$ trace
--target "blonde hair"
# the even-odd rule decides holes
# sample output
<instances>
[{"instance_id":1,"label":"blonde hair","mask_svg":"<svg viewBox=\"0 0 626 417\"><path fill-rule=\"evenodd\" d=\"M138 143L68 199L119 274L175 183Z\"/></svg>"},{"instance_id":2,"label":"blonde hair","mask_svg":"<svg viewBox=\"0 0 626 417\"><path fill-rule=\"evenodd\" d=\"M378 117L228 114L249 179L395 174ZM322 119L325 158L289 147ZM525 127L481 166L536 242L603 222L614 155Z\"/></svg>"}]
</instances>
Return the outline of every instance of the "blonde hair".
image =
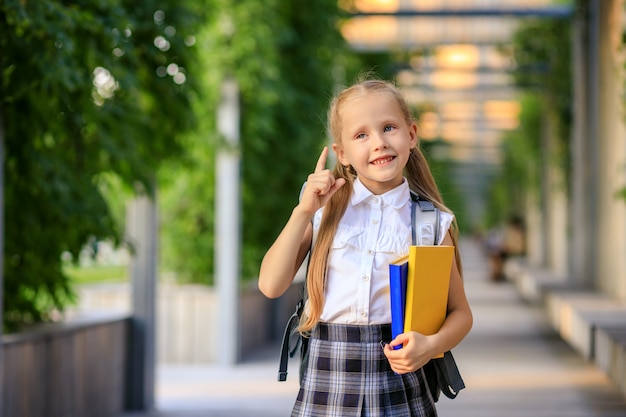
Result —
<instances>
[{"instance_id":1,"label":"blonde hair","mask_svg":"<svg viewBox=\"0 0 626 417\"><path fill-rule=\"evenodd\" d=\"M312 251L307 276L307 285L308 305L300 321L299 329L300 333L307 333L316 325L320 318L323 309L326 278L327 265L330 248L340 221L344 214L353 190L353 183L357 176L352 167L345 167L338 160L333 170L334 178L346 178L346 183L330 199L323 210L322 220L315 245ZM341 110L346 103L370 93L381 93L389 95L396 102L409 126L414 120L408 104L397 87L390 82L369 78L362 80L338 93L331 101L328 113L328 130L335 143L341 144L342 119L340 114ZM405 173L410 189L425 199L430 201L443 211L451 212L443 203L442 199L425 157L421 151L418 145L412 149L405 169ZM451 232L455 249L456 263L461 272L461 260L458 248L458 228L455 220Z\"/></svg>"}]
</instances>

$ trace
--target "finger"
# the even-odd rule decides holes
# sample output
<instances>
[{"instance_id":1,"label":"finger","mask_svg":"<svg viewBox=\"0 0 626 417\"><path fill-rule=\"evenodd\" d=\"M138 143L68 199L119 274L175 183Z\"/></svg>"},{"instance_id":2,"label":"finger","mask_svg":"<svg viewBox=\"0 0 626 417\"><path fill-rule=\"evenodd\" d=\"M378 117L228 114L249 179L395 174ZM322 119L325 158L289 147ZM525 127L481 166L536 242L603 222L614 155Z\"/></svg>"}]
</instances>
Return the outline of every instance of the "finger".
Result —
<instances>
[{"instance_id":1,"label":"finger","mask_svg":"<svg viewBox=\"0 0 626 417\"><path fill-rule=\"evenodd\" d=\"M394 346L403 345L407 343L408 343L409 339L408 335L405 333L404 333L397 335L390 343L390 345Z\"/></svg>"},{"instance_id":2,"label":"finger","mask_svg":"<svg viewBox=\"0 0 626 417\"><path fill-rule=\"evenodd\" d=\"M315 173L319 172L325 169L328 152L328 147L324 147L317 162L315 169Z\"/></svg>"},{"instance_id":3,"label":"finger","mask_svg":"<svg viewBox=\"0 0 626 417\"><path fill-rule=\"evenodd\" d=\"M336 180L335 180L330 187L327 194L328 194L329 198L331 196L340 188L346 183L346 180L344 178L340 178Z\"/></svg>"},{"instance_id":4,"label":"finger","mask_svg":"<svg viewBox=\"0 0 626 417\"><path fill-rule=\"evenodd\" d=\"M331 174L326 175L322 174L311 174L307 182L310 187L310 189L321 196L326 195L331 192L334 185L334 179Z\"/></svg>"}]
</instances>

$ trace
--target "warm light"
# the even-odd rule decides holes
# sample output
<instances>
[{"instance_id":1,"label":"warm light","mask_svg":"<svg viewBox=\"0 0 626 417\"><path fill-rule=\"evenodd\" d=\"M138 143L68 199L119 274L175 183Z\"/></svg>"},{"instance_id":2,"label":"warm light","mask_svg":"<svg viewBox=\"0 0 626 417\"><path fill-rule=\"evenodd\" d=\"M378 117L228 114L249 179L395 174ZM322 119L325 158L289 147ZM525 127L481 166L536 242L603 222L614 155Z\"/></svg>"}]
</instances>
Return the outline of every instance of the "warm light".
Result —
<instances>
[{"instance_id":1,"label":"warm light","mask_svg":"<svg viewBox=\"0 0 626 417\"><path fill-rule=\"evenodd\" d=\"M475 45L458 44L456 45L447 45L436 48L434 55L434 66L439 69L430 74L430 84L434 87L440 89L466 89L475 87L478 81L477 74L468 70L476 69L479 65L480 59L479 49Z\"/></svg>"},{"instance_id":2,"label":"warm light","mask_svg":"<svg viewBox=\"0 0 626 417\"><path fill-rule=\"evenodd\" d=\"M483 147L498 147L501 143L501 132L494 130L479 130L476 125L471 126L453 123L447 123L442 128L442 137L451 143L458 145L478 147L482 148Z\"/></svg>"},{"instance_id":3,"label":"warm light","mask_svg":"<svg viewBox=\"0 0 626 417\"><path fill-rule=\"evenodd\" d=\"M517 117L521 110L521 106L517 101L507 100L491 100L484 103L484 110L487 115L493 117L508 117L513 116Z\"/></svg>"},{"instance_id":4,"label":"warm light","mask_svg":"<svg viewBox=\"0 0 626 417\"><path fill-rule=\"evenodd\" d=\"M342 26L341 31L344 37L348 42L371 45L390 44L396 43L398 35L398 22L396 18L388 16L373 16L369 17L363 17L350 19Z\"/></svg>"},{"instance_id":5,"label":"warm light","mask_svg":"<svg viewBox=\"0 0 626 417\"><path fill-rule=\"evenodd\" d=\"M442 0L413 0L412 3L411 8L417 10L426 10L441 9L442 7Z\"/></svg>"},{"instance_id":6,"label":"warm light","mask_svg":"<svg viewBox=\"0 0 626 417\"><path fill-rule=\"evenodd\" d=\"M502 159L501 150L499 147L489 147L483 146L479 147L473 146L464 146L456 144L457 145L450 147L448 152L451 159L458 161L473 162L482 161L480 162L495 164L500 164Z\"/></svg>"},{"instance_id":7,"label":"warm light","mask_svg":"<svg viewBox=\"0 0 626 417\"><path fill-rule=\"evenodd\" d=\"M484 113L489 122L489 123L492 128L506 129L516 129L519 125L519 114L521 110L520 104L516 101L496 100L492 100L484 102Z\"/></svg>"},{"instance_id":8,"label":"warm light","mask_svg":"<svg viewBox=\"0 0 626 417\"><path fill-rule=\"evenodd\" d=\"M475 120L481 109L477 102L461 101L450 101L439 105L439 110L443 120Z\"/></svg>"},{"instance_id":9,"label":"warm light","mask_svg":"<svg viewBox=\"0 0 626 417\"><path fill-rule=\"evenodd\" d=\"M454 102L448 102L441 105L440 108L441 112L453 114L476 114L480 109L476 102L466 101L458 101Z\"/></svg>"},{"instance_id":10,"label":"warm light","mask_svg":"<svg viewBox=\"0 0 626 417\"><path fill-rule=\"evenodd\" d=\"M441 132L441 136L445 139L451 142L458 143L474 143L476 135L475 130L475 126L471 123L463 123L447 122L442 125Z\"/></svg>"},{"instance_id":11,"label":"warm light","mask_svg":"<svg viewBox=\"0 0 626 417\"><path fill-rule=\"evenodd\" d=\"M430 84L435 88L445 90L450 90L467 89L475 87L477 83L477 75L474 73L458 71L442 70L438 70L430 73Z\"/></svg>"},{"instance_id":12,"label":"warm light","mask_svg":"<svg viewBox=\"0 0 626 417\"><path fill-rule=\"evenodd\" d=\"M396 12L399 8L399 0L355 0L354 5L359 11L364 12Z\"/></svg>"},{"instance_id":13,"label":"warm light","mask_svg":"<svg viewBox=\"0 0 626 417\"><path fill-rule=\"evenodd\" d=\"M488 7L496 4L503 9L507 8L524 7L539 7L551 5L554 2L550 0L508 0L504 1L484 0L411 0L409 4L411 9L420 10L430 10L445 9L464 10L481 7L488 8Z\"/></svg>"},{"instance_id":14,"label":"warm light","mask_svg":"<svg viewBox=\"0 0 626 417\"><path fill-rule=\"evenodd\" d=\"M419 124L419 134L420 138L427 139L436 139L439 135L440 121L438 113L432 112L425 112L420 115Z\"/></svg>"},{"instance_id":15,"label":"warm light","mask_svg":"<svg viewBox=\"0 0 626 417\"><path fill-rule=\"evenodd\" d=\"M435 54L435 61L437 66L445 68L466 69L475 69L479 66L480 56L478 48L474 45L458 44L460 45L448 45L437 47Z\"/></svg>"}]
</instances>

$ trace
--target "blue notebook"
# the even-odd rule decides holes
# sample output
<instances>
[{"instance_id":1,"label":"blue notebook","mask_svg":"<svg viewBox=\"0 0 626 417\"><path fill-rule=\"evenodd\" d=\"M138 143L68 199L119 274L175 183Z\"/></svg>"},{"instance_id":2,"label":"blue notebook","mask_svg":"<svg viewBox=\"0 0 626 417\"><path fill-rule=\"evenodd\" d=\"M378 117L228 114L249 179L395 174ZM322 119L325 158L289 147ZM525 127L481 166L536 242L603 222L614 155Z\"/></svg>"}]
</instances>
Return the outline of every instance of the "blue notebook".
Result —
<instances>
[{"instance_id":1,"label":"blue notebook","mask_svg":"<svg viewBox=\"0 0 626 417\"><path fill-rule=\"evenodd\" d=\"M404 332L404 321L406 298L406 290L408 271L408 255L389 264L390 301L391 313L391 323L392 339ZM398 345L393 349L400 349L403 345Z\"/></svg>"}]
</instances>

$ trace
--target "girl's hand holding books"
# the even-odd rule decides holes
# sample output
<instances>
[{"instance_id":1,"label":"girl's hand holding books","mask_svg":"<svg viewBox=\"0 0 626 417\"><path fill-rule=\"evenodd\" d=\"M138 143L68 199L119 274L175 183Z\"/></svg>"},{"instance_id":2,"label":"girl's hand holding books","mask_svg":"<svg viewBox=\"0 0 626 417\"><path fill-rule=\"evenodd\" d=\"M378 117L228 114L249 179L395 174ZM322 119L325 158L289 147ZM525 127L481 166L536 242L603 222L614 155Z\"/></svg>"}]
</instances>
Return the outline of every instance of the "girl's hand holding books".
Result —
<instances>
[{"instance_id":1,"label":"girl's hand holding books","mask_svg":"<svg viewBox=\"0 0 626 417\"><path fill-rule=\"evenodd\" d=\"M417 332L411 331L400 334L388 344L384 346L383 351L388 360L393 371L399 374L404 374L416 371L437 355L436 348L433 343L432 336L426 336ZM396 345L403 345L402 349L394 350Z\"/></svg>"}]
</instances>

